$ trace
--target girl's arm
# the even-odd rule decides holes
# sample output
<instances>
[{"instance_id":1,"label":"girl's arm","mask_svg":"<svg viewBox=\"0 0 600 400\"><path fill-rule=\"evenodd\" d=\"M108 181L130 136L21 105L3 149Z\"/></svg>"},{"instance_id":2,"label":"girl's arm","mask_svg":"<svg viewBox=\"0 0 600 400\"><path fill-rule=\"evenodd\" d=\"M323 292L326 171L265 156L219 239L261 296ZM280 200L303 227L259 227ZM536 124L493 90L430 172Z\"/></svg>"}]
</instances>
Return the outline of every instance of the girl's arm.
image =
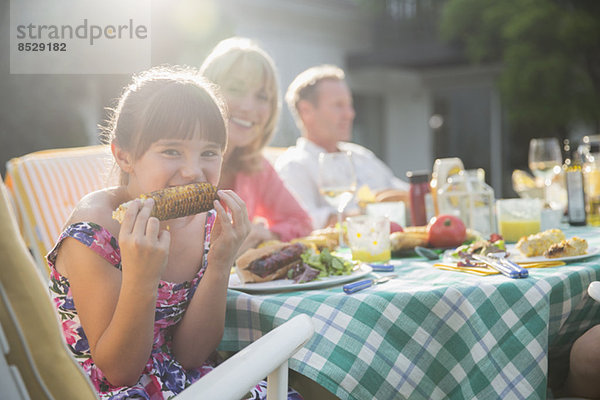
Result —
<instances>
[{"instance_id":1,"label":"girl's arm","mask_svg":"<svg viewBox=\"0 0 600 400\"><path fill-rule=\"evenodd\" d=\"M119 386L136 384L150 356L153 338L155 306L159 279L166 265L170 239L168 231L159 231L159 221L155 218L149 218L153 200L145 202L143 206L138 202L128 209L120 229L119 238L122 261L122 272L116 269L101 257L75 240L65 240L57 261L66 272L70 283L76 308L89 343L94 362L113 385Z\"/></svg>"},{"instance_id":2,"label":"girl's arm","mask_svg":"<svg viewBox=\"0 0 600 400\"><path fill-rule=\"evenodd\" d=\"M182 320L174 332L173 343L173 349L176 359L187 369L201 366L216 348L222 337L224 329L227 290L230 273L238 249L247 236L250 229L250 225L245 204L232 190L219 190L219 200L215 201L215 208L217 216L211 235L210 249L207 255L207 267ZM231 212L231 217L222 206L223 201Z\"/></svg>"}]
</instances>

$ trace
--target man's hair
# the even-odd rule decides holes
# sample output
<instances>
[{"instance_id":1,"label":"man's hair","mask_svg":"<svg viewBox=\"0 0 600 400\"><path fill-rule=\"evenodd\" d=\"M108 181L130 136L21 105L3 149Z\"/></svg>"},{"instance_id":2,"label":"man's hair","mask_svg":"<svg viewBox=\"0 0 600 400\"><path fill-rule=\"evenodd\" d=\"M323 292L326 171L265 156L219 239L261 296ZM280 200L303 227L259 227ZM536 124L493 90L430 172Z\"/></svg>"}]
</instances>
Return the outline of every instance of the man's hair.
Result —
<instances>
[{"instance_id":1,"label":"man's hair","mask_svg":"<svg viewBox=\"0 0 600 400\"><path fill-rule=\"evenodd\" d=\"M342 81L346 78L343 70L335 65L325 64L310 68L300 73L291 83L288 88L285 96L285 100L299 127L301 127L302 123L298 111L298 104L301 100L305 100L317 106L318 100L317 89L320 82L324 80L329 80Z\"/></svg>"}]
</instances>

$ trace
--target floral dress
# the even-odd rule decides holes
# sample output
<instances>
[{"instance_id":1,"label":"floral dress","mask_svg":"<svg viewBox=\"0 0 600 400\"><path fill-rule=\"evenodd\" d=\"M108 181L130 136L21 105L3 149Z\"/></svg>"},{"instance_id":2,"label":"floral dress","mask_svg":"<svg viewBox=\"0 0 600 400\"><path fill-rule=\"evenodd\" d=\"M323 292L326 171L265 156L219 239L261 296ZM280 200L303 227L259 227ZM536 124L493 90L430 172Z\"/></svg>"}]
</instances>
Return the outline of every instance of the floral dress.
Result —
<instances>
[{"instance_id":1,"label":"floral dress","mask_svg":"<svg viewBox=\"0 0 600 400\"><path fill-rule=\"evenodd\" d=\"M70 225L61 235L57 243L47 256L50 269L50 293L58 312L64 336L68 347L90 378L101 399L170 399L214 368L210 361L198 368L185 370L172 355L172 329L182 318L186 309L205 270L211 230L216 215L213 210L207 214L203 264L195 277L190 281L179 283L160 281L156 305L153 346L150 357L137 383L132 386L113 386L104 376L101 370L94 364L86 336L75 308L68 279L61 275L54 267L58 251L64 239L70 237L79 241L100 255L115 267L121 270L121 259L119 246L116 238L102 226L89 222L81 222ZM262 382L250 391L250 399L263 399L266 395L266 382ZM302 399L297 393L291 390L288 399Z\"/></svg>"}]
</instances>

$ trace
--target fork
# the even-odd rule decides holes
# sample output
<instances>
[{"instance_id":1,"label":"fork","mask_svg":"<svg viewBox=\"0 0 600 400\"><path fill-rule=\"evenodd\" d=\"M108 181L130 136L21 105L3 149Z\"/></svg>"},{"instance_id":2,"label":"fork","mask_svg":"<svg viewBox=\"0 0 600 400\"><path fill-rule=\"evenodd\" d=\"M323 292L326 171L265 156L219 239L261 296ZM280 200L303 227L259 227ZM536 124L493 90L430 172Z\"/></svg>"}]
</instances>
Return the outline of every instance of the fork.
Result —
<instances>
[{"instance_id":1,"label":"fork","mask_svg":"<svg viewBox=\"0 0 600 400\"><path fill-rule=\"evenodd\" d=\"M528 271L524 268L508 260L503 256L494 253L490 253L486 256L475 254L471 255L476 260L482 262L506 276L513 279L524 278L528 278Z\"/></svg>"}]
</instances>

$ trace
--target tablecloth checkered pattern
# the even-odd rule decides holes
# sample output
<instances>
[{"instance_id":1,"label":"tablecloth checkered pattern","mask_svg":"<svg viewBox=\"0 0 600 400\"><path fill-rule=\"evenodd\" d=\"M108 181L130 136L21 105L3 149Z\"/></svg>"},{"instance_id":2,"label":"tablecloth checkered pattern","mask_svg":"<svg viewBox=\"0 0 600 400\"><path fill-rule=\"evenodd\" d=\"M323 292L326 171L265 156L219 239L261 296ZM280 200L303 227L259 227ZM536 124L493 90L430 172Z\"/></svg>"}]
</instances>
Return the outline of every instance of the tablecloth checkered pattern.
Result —
<instances>
[{"instance_id":1,"label":"tablecloth checkered pattern","mask_svg":"<svg viewBox=\"0 0 600 400\"><path fill-rule=\"evenodd\" d=\"M224 350L239 350L284 321L299 313L311 315L315 326L315 335L290 361L290 367L314 380L342 399L544 399L546 394L549 351L566 354L575 339L600 320L600 307L587 294L587 287L591 281L600 279L600 258L592 258L553 268L531 269L529 279L510 279L500 275L481 277L458 272L436 270L429 262L412 259L394 260L398 279L347 296L339 286L320 290L253 295L229 290L225 335L220 347ZM586 238L592 247L600 247L600 230L590 228L566 229L567 237L575 235Z\"/></svg>"}]
</instances>

